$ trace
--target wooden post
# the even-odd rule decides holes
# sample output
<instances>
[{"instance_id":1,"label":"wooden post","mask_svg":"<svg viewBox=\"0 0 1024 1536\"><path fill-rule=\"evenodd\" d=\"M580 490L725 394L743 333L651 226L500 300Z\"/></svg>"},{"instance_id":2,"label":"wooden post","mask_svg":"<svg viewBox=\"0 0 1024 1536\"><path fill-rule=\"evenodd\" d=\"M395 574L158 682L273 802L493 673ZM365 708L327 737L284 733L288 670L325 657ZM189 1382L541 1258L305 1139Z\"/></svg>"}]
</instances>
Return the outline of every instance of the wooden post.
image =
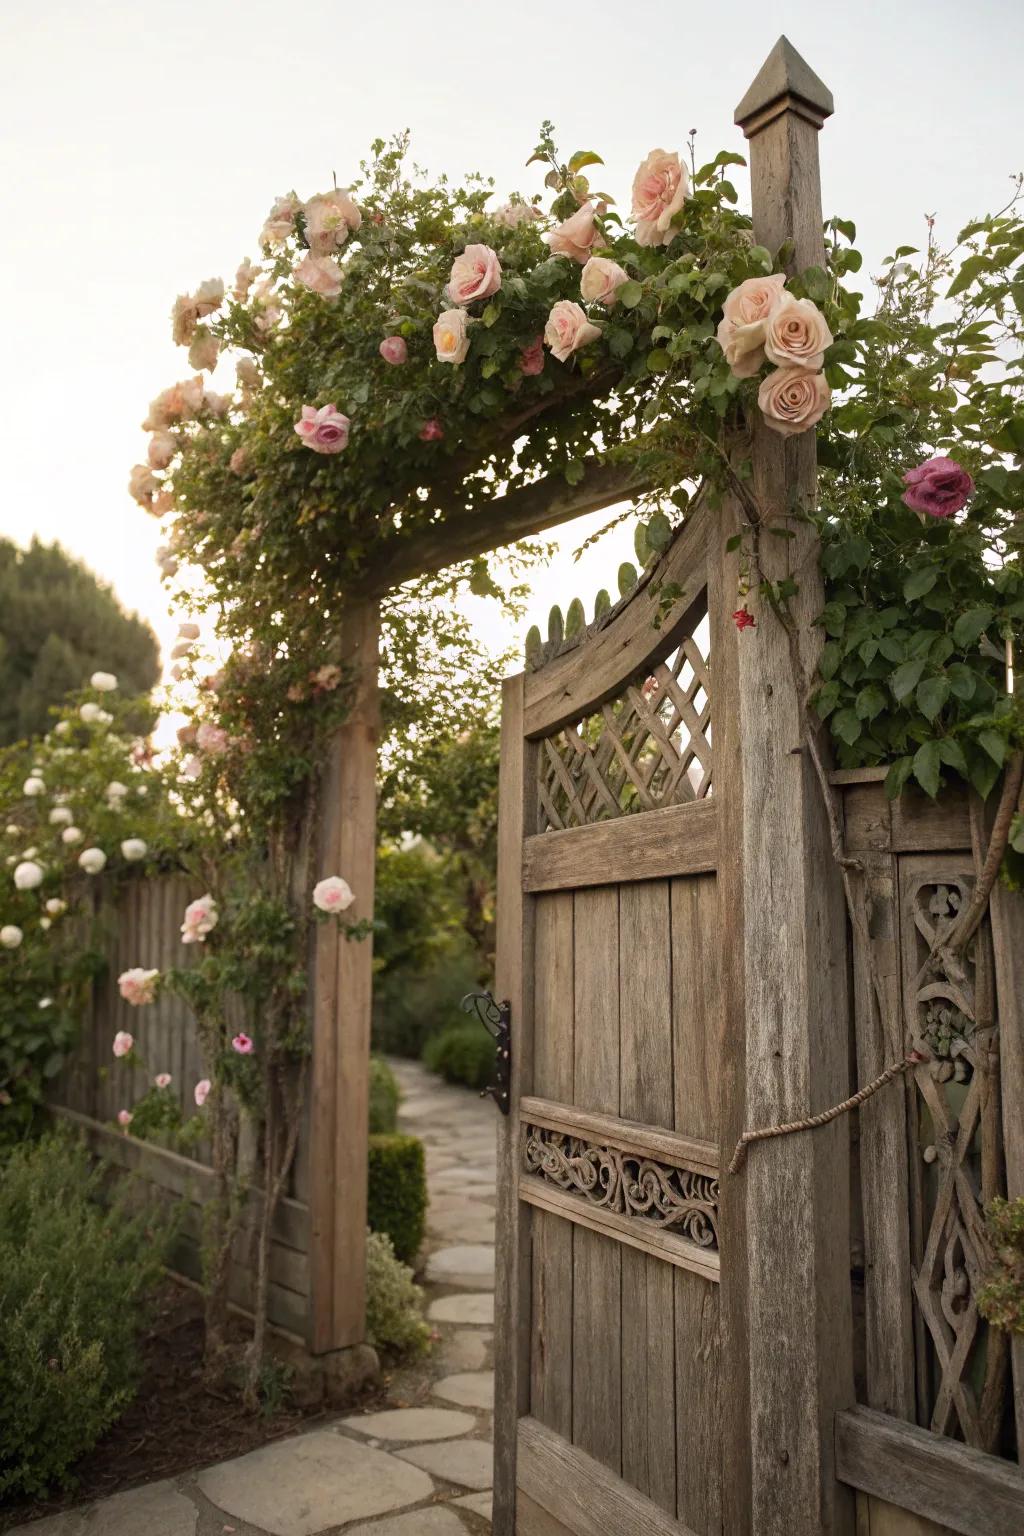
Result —
<instances>
[{"instance_id":1,"label":"wooden post","mask_svg":"<svg viewBox=\"0 0 1024 1536\"><path fill-rule=\"evenodd\" d=\"M365 1255L370 1027L372 992L372 940L350 941L331 922L318 927L314 963L314 1010L310 1134L310 1349L317 1355L363 1343L365 1336ZM318 878L336 874L348 881L356 900L346 915L353 922L373 915L376 838L376 765L379 728L378 675L379 607L373 602L351 604L344 615L341 662L352 679L352 706L331 747L321 791Z\"/></svg>"},{"instance_id":2,"label":"wooden post","mask_svg":"<svg viewBox=\"0 0 1024 1536\"><path fill-rule=\"evenodd\" d=\"M755 629L732 634L721 666L732 673L736 703L726 780L731 805L724 815L722 861L739 861L722 889L725 902L734 901L726 952L739 957L730 985L728 1030L743 1034L745 1122L751 1128L792 1120L841 1100L850 1089L845 915L823 801L802 741L798 689L783 625L762 604ZM834 1478L833 1425L835 1411L852 1405L848 1120L753 1146L727 1197L733 1211L722 1279L734 1261L744 1267L725 1309L733 1369L738 1346L746 1352L745 1423L733 1421L726 1451L726 1527L732 1536L806 1536L853 1531L853 1497ZM791 242L793 273L824 261L817 136L832 107L831 95L785 38L780 39L737 110L736 119L750 141L754 238L774 252ZM764 519L790 536L761 535L759 560L766 580L792 576L800 586L793 604L804 668L811 676L821 635L811 624L823 605L816 537L791 511L812 502L817 487L814 432L786 440L768 430L758 415L753 424L754 491ZM729 1452L743 1445L744 1463L734 1474Z\"/></svg>"}]
</instances>

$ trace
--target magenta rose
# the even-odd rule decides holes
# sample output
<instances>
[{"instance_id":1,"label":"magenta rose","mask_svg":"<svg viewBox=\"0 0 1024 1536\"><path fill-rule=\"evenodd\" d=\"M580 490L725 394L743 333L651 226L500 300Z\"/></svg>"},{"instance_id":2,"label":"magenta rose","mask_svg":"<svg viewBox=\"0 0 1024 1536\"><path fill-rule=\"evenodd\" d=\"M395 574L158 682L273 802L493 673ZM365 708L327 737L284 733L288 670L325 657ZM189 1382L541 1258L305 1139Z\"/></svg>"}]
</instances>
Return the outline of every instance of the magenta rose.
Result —
<instances>
[{"instance_id":1,"label":"magenta rose","mask_svg":"<svg viewBox=\"0 0 1024 1536\"><path fill-rule=\"evenodd\" d=\"M444 429L440 421L436 417L425 421L418 434L420 439L425 442L439 441L445 437Z\"/></svg>"},{"instance_id":2,"label":"magenta rose","mask_svg":"<svg viewBox=\"0 0 1024 1536\"><path fill-rule=\"evenodd\" d=\"M970 475L954 460L946 456L936 456L914 469L906 472L903 476L907 489L901 500L912 510L938 518L945 518L953 515L964 507L974 491L974 483Z\"/></svg>"},{"instance_id":3,"label":"magenta rose","mask_svg":"<svg viewBox=\"0 0 1024 1536\"><path fill-rule=\"evenodd\" d=\"M545 364L543 337L538 337L532 342L520 350L519 364L520 372L527 377L538 375L543 372Z\"/></svg>"},{"instance_id":4,"label":"magenta rose","mask_svg":"<svg viewBox=\"0 0 1024 1536\"><path fill-rule=\"evenodd\" d=\"M344 449L348 442L350 422L332 403L319 408L303 405L300 419L295 425L295 431L312 450L324 454L334 454Z\"/></svg>"}]
</instances>

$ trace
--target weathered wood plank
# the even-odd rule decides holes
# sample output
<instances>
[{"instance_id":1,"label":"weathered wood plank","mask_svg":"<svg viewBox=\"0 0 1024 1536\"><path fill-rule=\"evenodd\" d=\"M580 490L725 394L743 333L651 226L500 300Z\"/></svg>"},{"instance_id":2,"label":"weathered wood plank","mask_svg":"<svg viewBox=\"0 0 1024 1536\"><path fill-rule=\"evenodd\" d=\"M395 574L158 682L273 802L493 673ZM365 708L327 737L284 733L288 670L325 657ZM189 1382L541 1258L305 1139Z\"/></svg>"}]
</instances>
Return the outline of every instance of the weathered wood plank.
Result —
<instances>
[{"instance_id":1,"label":"weathered wood plank","mask_svg":"<svg viewBox=\"0 0 1024 1536\"><path fill-rule=\"evenodd\" d=\"M497 1536L514 1536L516 1525L516 1429L520 1416L528 1412L530 1388L530 1316L531 1294L530 1213L517 1199L518 1119L515 1106L533 1084L533 995L523 984L533 967L533 906L522 895L521 867L523 834L532 829L532 799L527 800L527 782L532 788L533 752L523 738L523 675L504 681L500 767L497 896L497 996L510 1003L512 1028L511 1114L497 1117L496 1307L493 1529Z\"/></svg>"},{"instance_id":2,"label":"weathered wood plank","mask_svg":"<svg viewBox=\"0 0 1024 1536\"><path fill-rule=\"evenodd\" d=\"M648 1254L671 1265L691 1271L714 1283L720 1279L720 1255L716 1249L703 1247L651 1223L596 1206L577 1196L529 1175L524 1175L519 1179L518 1191L520 1200L542 1210L554 1213L564 1221Z\"/></svg>"},{"instance_id":3,"label":"weathered wood plank","mask_svg":"<svg viewBox=\"0 0 1024 1536\"><path fill-rule=\"evenodd\" d=\"M1002 1091L1002 1117L1008 1196L1012 1199L1024 1196L1024 1103L1020 1090L1024 1080L1024 898L997 882L990 900L990 915L994 950ZM1024 1462L1024 1337L1018 1334L1011 1338L1012 1376L1018 1456Z\"/></svg>"},{"instance_id":4,"label":"weathered wood plank","mask_svg":"<svg viewBox=\"0 0 1024 1536\"><path fill-rule=\"evenodd\" d=\"M650 582L640 587L632 599L605 627L579 647L562 655L526 677L525 730L530 737L550 734L564 725L576 722L622 691L625 684L669 655L698 618L706 579L705 560L711 515L702 499L659 564L657 590ZM676 583L680 590L663 622L655 629L661 586Z\"/></svg>"},{"instance_id":5,"label":"weathered wood plank","mask_svg":"<svg viewBox=\"0 0 1024 1536\"><path fill-rule=\"evenodd\" d=\"M692 1268L688 1271L680 1267L674 1273L674 1371L675 1375L677 1451L677 1516L702 1536L720 1536L723 1531L722 1414L721 1398L723 1393L720 1309L720 1287Z\"/></svg>"},{"instance_id":6,"label":"weathered wood plank","mask_svg":"<svg viewBox=\"0 0 1024 1536\"><path fill-rule=\"evenodd\" d=\"M659 1536L697 1536L691 1529L660 1510L657 1505L624 1482L598 1460L557 1436L533 1419L524 1418L519 1425L519 1457L521 1486L527 1497L577 1536Z\"/></svg>"},{"instance_id":7,"label":"weathered wood plank","mask_svg":"<svg viewBox=\"0 0 1024 1536\"><path fill-rule=\"evenodd\" d=\"M913 1514L893 1504L857 1492L857 1536L954 1536L950 1527Z\"/></svg>"},{"instance_id":8,"label":"weathered wood plank","mask_svg":"<svg viewBox=\"0 0 1024 1536\"><path fill-rule=\"evenodd\" d=\"M621 1364L619 1344L621 1317L621 1248L607 1237L579 1225L574 1237L573 1272L573 1442L617 1474L621 1468ZM574 1097L581 1107L607 1113L619 1112L619 993L620 987L618 889L603 888L576 892L574 903L574 966L575 986Z\"/></svg>"},{"instance_id":9,"label":"weathered wood plank","mask_svg":"<svg viewBox=\"0 0 1024 1536\"><path fill-rule=\"evenodd\" d=\"M544 1508L520 1490L518 1496L517 1527L517 1536L575 1536L573 1532L547 1512Z\"/></svg>"},{"instance_id":10,"label":"weathered wood plank","mask_svg":"<svg viewBox=\"0 0 1024 1536\"><path fill-rule=\"evenodd\" d=\"M582 888L714 871L718 857L717 805L714 798L637 813L584 826L544 832L527 838L523 850L523 888L527 891Z\"/></svg>"},{"instance_id":11,"label":"weathered wood plank","mask_svg":"<svg viewBox=\"0 0 1024 1536\"><path fill-rule=\"evenodd\" d=\"M963 1536L1019 1536L1024 1529L1024 1472L1016 1465L864 1407L837 1413L835 1429L837 1476L849 1485L946 1526Z\"/></svg>"},{"instance_id":12,"label":"weathered wood plank","mask_svg":"<svg viewBox=\"0 0 1024 1536\"><path fill-rule=\"evenodd\" d=\"M570 1439L572 1431L572 1277L573 1225L540 1207L532 1215L531 1414L554 1431ZM536 1091L570 1103L573 1096L574 1046L574 950L572 893L564 892L538 897L535 905L534 1018L542 1024L535 1032L533 1085ZM526 1104L546 1101L520 1098L520 1118Z\"/></svg>"},{"instance_id":13,"label":"weathered wood plank","mask_svg":"<svg viewBox=\"0 0 1024 1536\"><path fill-rule=\"evenodd\" d=\"M616 1116L600 1114L542 1098L527 1096L520 1103L521 1123L529 1123L570 1135L580 1136L629 1153L639 1153L676 1166L714 1175L718 1172L718 1149L713 1143Z\"/></svg>"}]
</instances>

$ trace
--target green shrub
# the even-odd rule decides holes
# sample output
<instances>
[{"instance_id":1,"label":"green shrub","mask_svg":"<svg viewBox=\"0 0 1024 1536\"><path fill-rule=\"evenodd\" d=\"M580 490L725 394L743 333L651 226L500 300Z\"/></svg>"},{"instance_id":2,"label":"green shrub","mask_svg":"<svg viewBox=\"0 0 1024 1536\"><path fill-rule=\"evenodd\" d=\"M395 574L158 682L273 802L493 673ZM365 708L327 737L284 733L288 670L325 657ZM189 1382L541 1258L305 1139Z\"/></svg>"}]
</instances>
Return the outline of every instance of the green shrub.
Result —
<instances>
[{"instance_id":1,"label":"green shrub","mask_svg":"<svg viewBox=\"0 0 1024 1536\"><path fill-rule=\"evenodd\" d=\"M495 1042L479 1024L467 1019L463 1022L452 1024L428 1041L423 1052L423 1060L427 1067L449 1081L482 1090L495 1081Z\"/></svg>"},{"instance_id":2,"label":"green shrub","mask_svg":"<svg viewBox=\"0 0 1024 1536\"><path fill-rule=\"evenodd\" d=\"M66 1134L52 1134L12 1150L0 1174L0 1475L0 1497L41 1495L53 1486L71 1483L69 1469L114 1424L135 1391L140 1365L139 1342L148 1296L159 1278L167 1237L145 1213L129 1214L126 1186L106 1209L97 1202L104 1170L94 1167L83 1145Z\"/></svg>"},{"instance_id":3,"label":"green shrub","mask_svg":"<svg viewBox=\"0 0 1024 1536\"><path fill-rule=\"evenodd\" d=\"M370 1231L367 1237L366 1266L367 1290L366 1321L368 1343L378 1350L415 1355L425 1352L429 1343L430 1331L423 1317L423 1291L414 1283L412 1271L397 1258L391 1240L385 1233Z\"/></svg>"},{"instance_id":4,"label":"green shrub","mask_svg":"<svg viewBox=\"0 0 1024 1536\"><path fill-rule=\"evenodd\" d=\"M423 1239L427 1196L423 1143L414 1137L394 1134L370 1136L369 1142L368 1175L368 1223L372 1230L388 1234L401 1261L413 1264Z\"/></svg>"},{"instance_id":5,"label":"green shrub","mask_svg":"<svg viewBox=\"0 0 1024 1536\"><path fill-rule=\"evenodd\" d=\"M371 1055L369 1081L369 1133L373 1135L395 1133L397 1126L397 1116L401 1095L397 1081L390 1067L381 1057Z\"/></svg>"}]
</instances>

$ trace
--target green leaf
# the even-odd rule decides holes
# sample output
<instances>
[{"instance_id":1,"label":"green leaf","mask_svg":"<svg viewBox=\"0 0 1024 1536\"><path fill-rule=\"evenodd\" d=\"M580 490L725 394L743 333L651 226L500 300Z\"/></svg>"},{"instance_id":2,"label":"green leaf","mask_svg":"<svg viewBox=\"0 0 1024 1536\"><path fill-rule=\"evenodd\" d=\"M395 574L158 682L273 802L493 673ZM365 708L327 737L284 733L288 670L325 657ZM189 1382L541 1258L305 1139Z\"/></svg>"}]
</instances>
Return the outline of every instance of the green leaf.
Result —
<instances>
[{"instance_id":1,"label":"green leaf","mask_svg":"<svg viewBox=\"0 0 1024 1536\"><path fill-rule=\"evenodd\" d=\"M573 154L568 163L570 171L575 173L590 165L604 165L603 159L593 151L578 151Z\"/></svg>"},{"instance_id":2,"label":"green leaf","mask_svg":"<svg viewBox=\"0 0 1024 1536\"><path fill-rule=\"evenodd\" d=\"M613 357L620 359L626 356L632 348L634 339L631 332L621 327L612 327L606 334L609 351Z\"/></svg>"},{"instance_id":3,"label":"green leaf","mask_svg":"<svg viewBox=\"0 0 1024 1536\"><path fill-rule=\"evenodd\" d=\"M853 745L862 734L863 726L862 721L854 709L848 707L836 712L833 716L831 722L831 731L848 745Z\"/></svg>"},{"instance_id":4,"label":"green leaf","mask_svg":"<svg viewBox=\"0 0 1024 1536\"><path fill-rule=\"evenodd\" d=\"M887 798L894 799L898 797L910 776L913 768L913 758L909 756L903 756L895 761L891 766L884 782L884 788Z\"/></svg>"},{"instance_id":5,"label":"green leaf","mask_svg":"<svg viewBox=\"0 0 1024 1536\"><path fill-rule=\"evenodd\" d=\"M1000 733L991 729L986 729L978 734L977 740L979 745L988 755L998 767L1002 766L1005 758L1007 745L1006 740Z\"/></svg>"},{"instance_id":6,"label":"green leaf","mask_svg":"<svg viewBox=\"0 0 1024 1536\"><path fill-rule=\"evenodd\" d=\"M941 738L938 742L939 754L942 762L951 767L965 778L968 778L968 768L964 753L958 742L949 738Z\"/></svg>"},{"instance_id":7,"label":"green leaf","mask_svg":"<svg viewBox=\"0 0 1024 1536\"><path fill-rule=\"evenodd\" d=\"M994 611L989 605L980 605L967 611L958 618L953 628L953 641L961 649L967 649L974 645L991 622Z\"/></svg>"},{"instance_id":8,"label":"green leaf","mask_svg":"<svg viewBox=\"0 0 1024 1536\"><path fill-rule=\"evenodd\" d=\"M910 694L916 688L925 668L925 658L918 658L907 661L896 670L889 683L895 699L900 702Z\"/></svg>"},{"instance_id":9,"label":"green leaf","mask_svg":"<svg viewBox=\"0 0 1024 1536\"><path fill-rule=\"evenodd\" d=\"M977 676L966 664L957 662L950 665L947 673L954 696L961 700L967 701L974 695L977 685Z\"/></svg>"},{"instance_id":10,"label":"green leaf","mask_svg":"<svg viewBox=\"0 0 1024 1536\"><path fill-rule=\"evenodd\" d=\"M654 513L647 523L646 528L647 541L651 550L660 553L667 548L672 538L672 526L668 518L664 513L659 511Z\"/></svg>"},{"instance_id":11,"label":"green leaf","mask_svg":"<svg viewBox=\"0 0 1024 1536\"><path fill-rule=\"evenodd\" d=\"M824 721L837 706L841 692L841 686L838 681L829 681L816 693L814 701L814 707L820 719Z\"/></svg>"},{"instance_id":12,"label":"green leaf","mask_svg":"<svg viewBox=\"0 0 1024 1536\"><path fill-rule=\"evenodd\" d=\"M932 739L925 742L918 750L913 759L913 774L923 790L933 799L938 792L940 773L940 757L938 741Z\"/></svg>"},{"instance_id":13,"label":"green leaf","mask_svg":"<svg viewBox=\"0 0 1024 1536\"><path fill-rule=\"evenodd\" d=\"M574 598L568 607L565 624L565 638L571 638L581 632L586 626L586 619L582 601L578 598Z\"/></svg>"},{"instance_id":14,"label":"green leaf","mask_svg":"<svg viewBox=\"0 0 1024 1536\"><path fill-rule=\"evenodd\" d=\"M918 707L927 720L932 721L937 717L950 695L950 682L944 675L926 679L918 685L915 696Z\"/></svg>"},{"instance_id":15,"label":"green leaf","mask_svg":"<svg viewBox=\"0 0 1024 1536\"><path fill-rule=\"evenodd\" d=\"M808 268L801 274L801 279L806 295L816 303L823 303L830 298L832 291L832 280L829 274L821 267L816 265Z\"/></svg>"},{"instance_id":16,"label":"green leaf","mask_svg":"<svg viewBox=\"0 0 1024 1536\"><path fill-rule=\"evenodd\" d=\"M627 309L633 309L639 302L643 293L641 284L632 279L619 286L616 292L619 302Z\"/></svg>"},{"instance_id":17,"label":"green leaf","mask_svg":"<svg viewBox=\"0 0 1024 1536\"><path fill-rule=\"evenodd\" d=\"M618 568L617 583L620 596L624 597L635 588L638 580L638 574L635 566L629 562L622 562Z\"/></svg>"},{"instance_id":18,"label":"green leaf","mask_svg":"<svg viewBox=\"0 0 1024 1536\"><path fill-rule=\"evenodd\" d=\"M886 708L887 700L884 692L878 684L873 683L868 685L859 692L856 699L855 708L858 718L871 721Z\"/></svg>"},{"instance_id":19,"label":"green leaf","mask_svg":"<svg viewBox=\"0 0 1024 1536\"><path fill-rule=\"evenodd\" d=\"M578 459L573 459L566 464L564 470L564 478L569 485L576 485L584 478L585 466L582 460Z\"/></svg>"},{"instance_id":20,"label":"green leaf","mask_svg":"<svg viewBox=\"0 0 1024 1536\"><path fill-rule=\"evenodd\" d=\"M989 258L983 255L975 254L967 258L961 266L958 274L947 291L946 298L954 297L968 288L971 284L989 265Z\"/></svg>"},{"instance_id":21,"label":"green leaf","mask_svg":"<svg viewBox=\"0 0 1024 1536\"><path fill-rule=\"evenodd\" d=\"M665 348L655 348L648 353L646 361L648 370L652 372L659 372L666 371L671 365L671 357Z\"/></svg>"},{"instance_id":22,"label":"green leaf","mask_svg":"<svg viewBox=\"0 0 1024 1536\"><path fill-rule=\"evenodd\" d=\"M840 646L834 641L829 641L823 646L818 665L818 669L822 677L827 680L831 679L837 671L842 659L842 652Z\"/></svg>"},{"instance_id":23,"label":"green leaf","mask_svg":"<svg viewBox=\"0 0 1024 1536\"><path fill-rule=\"evenodd\" d=\"M908 602L921 597L932 590L938 579L939 572L937 567L932 565L914 568L906 577L903 584L903 595Z\"/></svg>"},{"instance_id":24,"label":"green leaf","mask_svg":"<svg viewBox=\"0 0 1024 1536\"><path fill-rule=\"evenodd\" d=\"M539 626L533 625L528 630L525 641L525 655L528 662L535 664L541 659L543 644Z\"/></svg>"}]
</instances>

